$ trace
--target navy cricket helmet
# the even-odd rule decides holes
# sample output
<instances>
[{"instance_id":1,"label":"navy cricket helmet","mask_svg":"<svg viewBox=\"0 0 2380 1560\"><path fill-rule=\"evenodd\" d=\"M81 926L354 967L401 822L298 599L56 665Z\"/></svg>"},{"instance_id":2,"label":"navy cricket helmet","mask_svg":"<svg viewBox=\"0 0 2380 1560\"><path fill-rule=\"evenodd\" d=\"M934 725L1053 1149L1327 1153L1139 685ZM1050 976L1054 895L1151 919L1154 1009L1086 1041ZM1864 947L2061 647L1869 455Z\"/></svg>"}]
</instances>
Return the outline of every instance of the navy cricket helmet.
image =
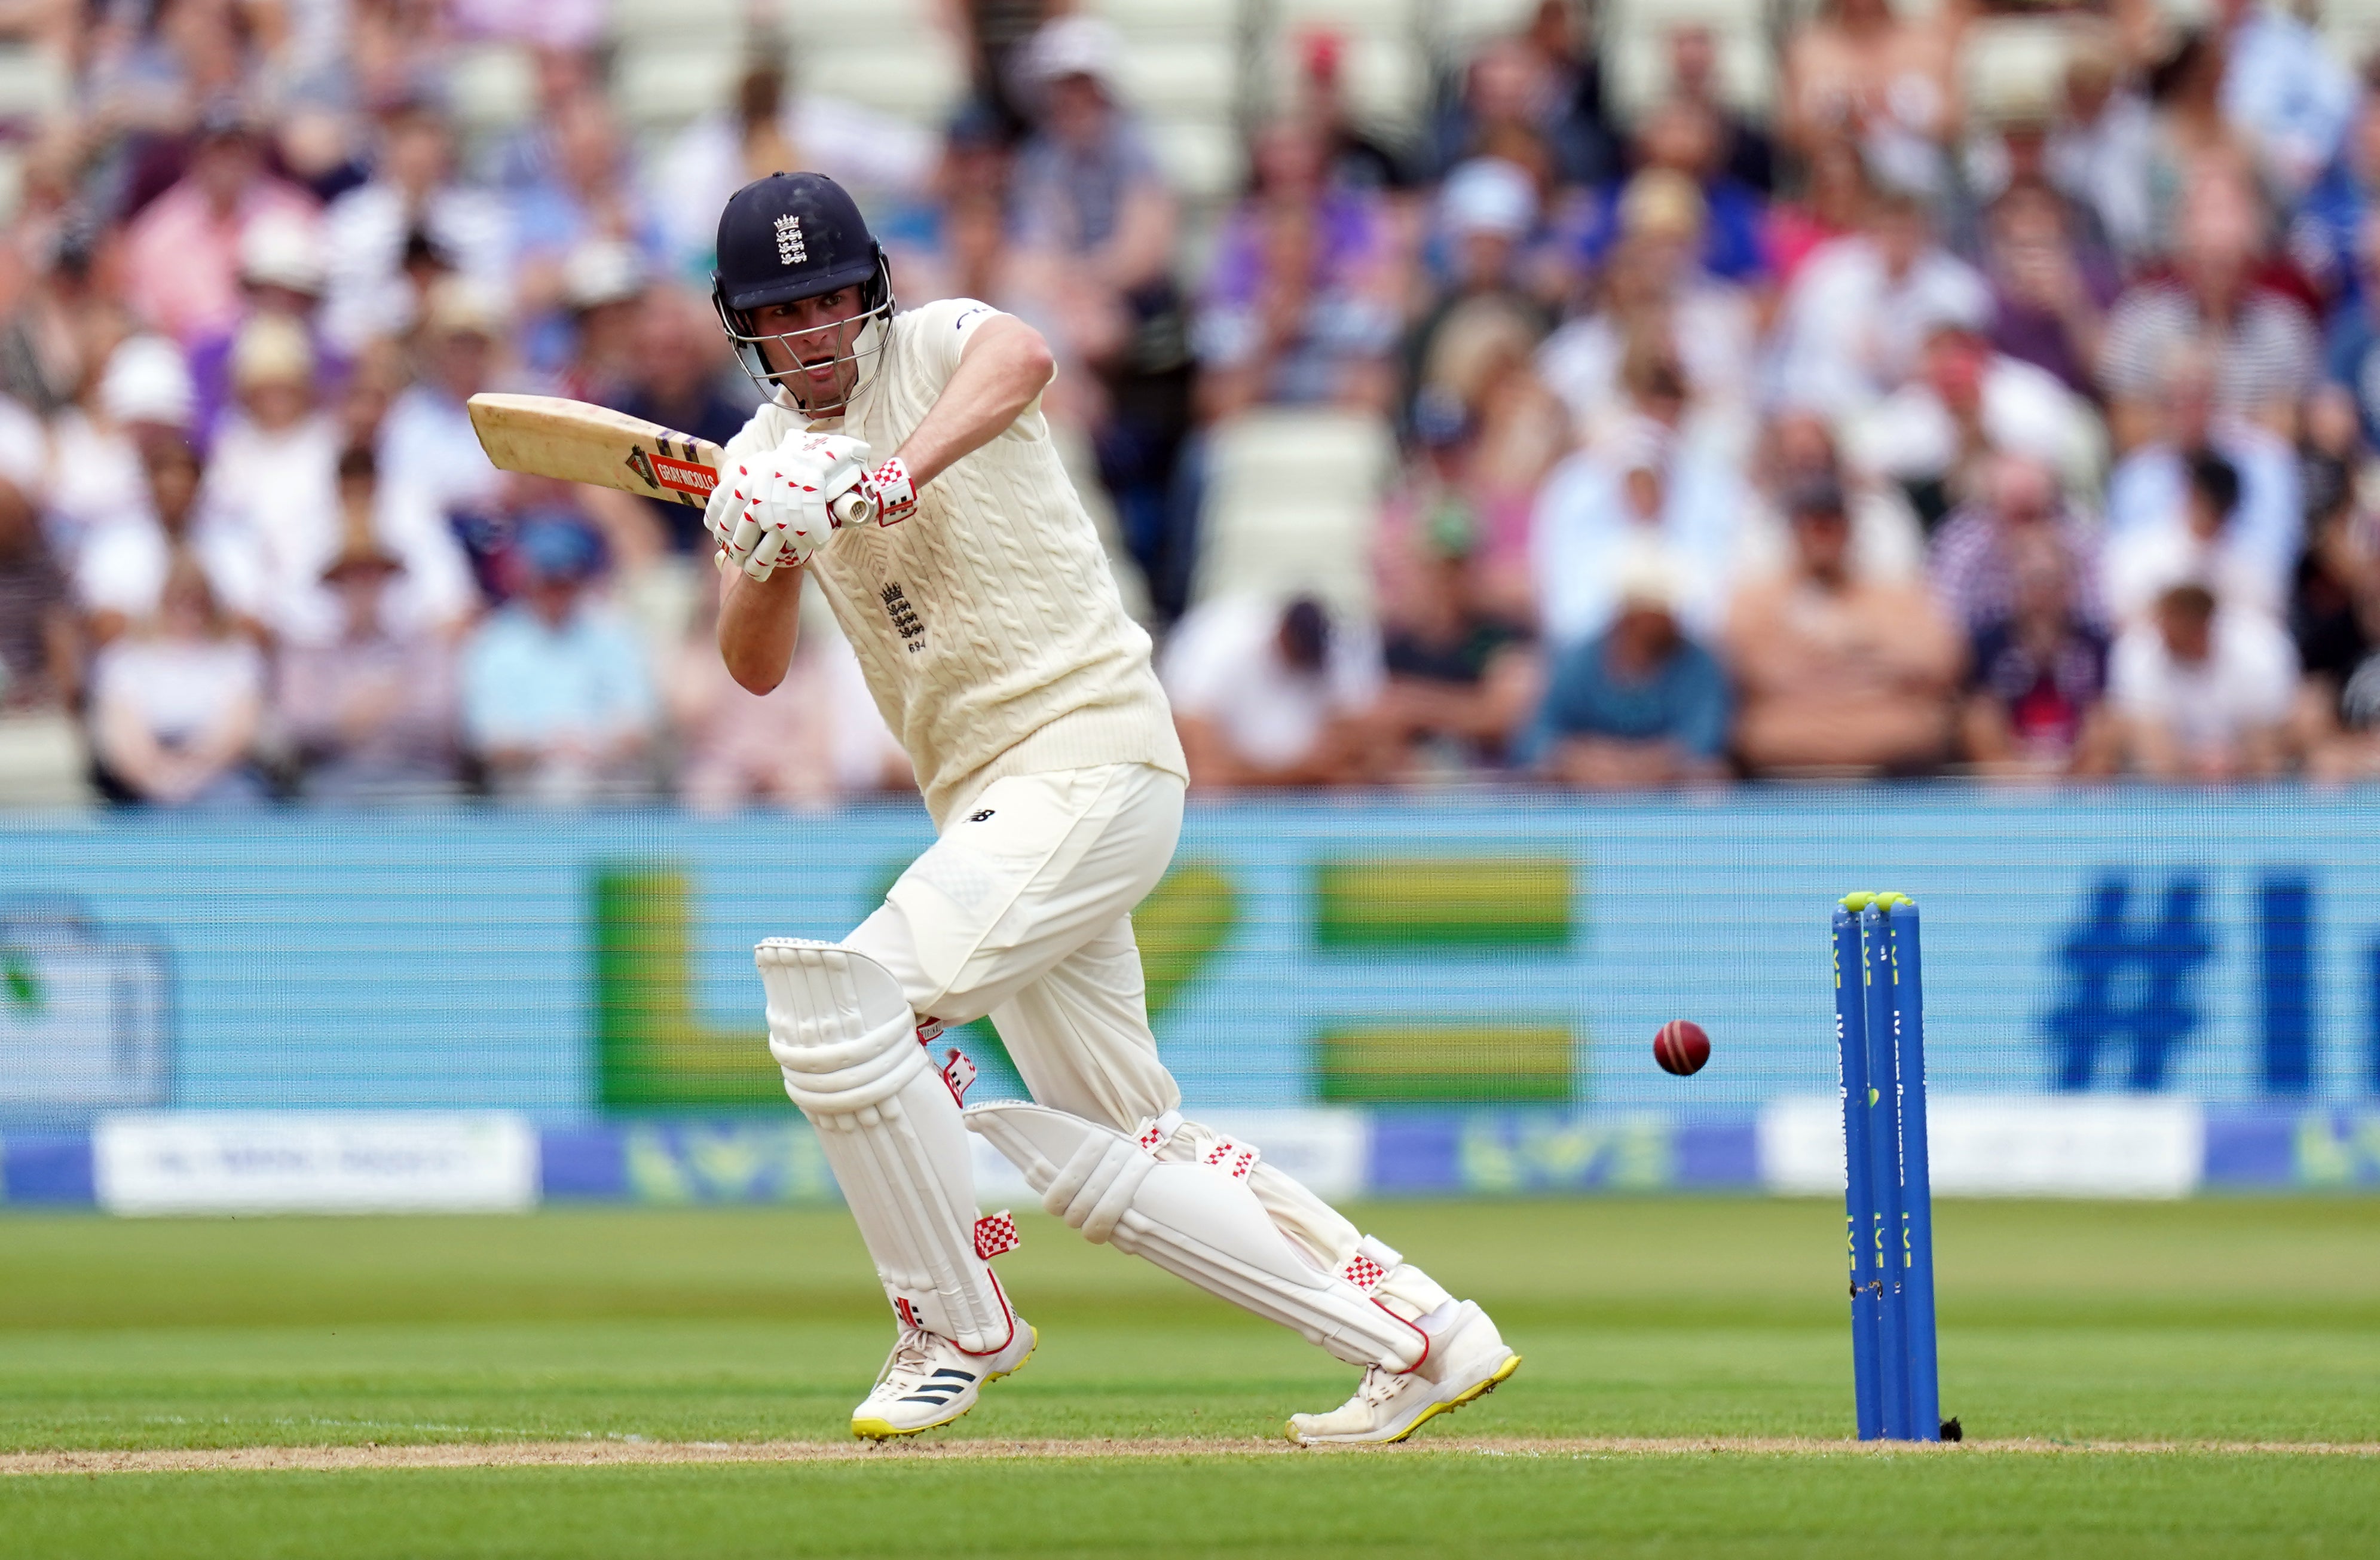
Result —
<instances>
[{"instance_id":1,"label":"navy cricket helmet","mask_svg":"<svg viewBox=\"0 0 2380 1560\"><path fill-rule=\"evenodd\" d=\"M742 366L765 396L782 388L798 408L812 414L848 403L871 381L888 340L894 305L887 260L852 197L830 177L811 172L775 173L743 187L727 201L718 227L712 301ZM847 334L848 321L783 333L763 333L754 325L755 310L816 297L848 287L859 289L856 334ZM854 365L854 379L833 403L813 407L805 398L807 376L797 365L772 369L760 347L772 339L789 366L815 357L820 342L832 343L835 363Z\"/></svg>"}]
</instances>

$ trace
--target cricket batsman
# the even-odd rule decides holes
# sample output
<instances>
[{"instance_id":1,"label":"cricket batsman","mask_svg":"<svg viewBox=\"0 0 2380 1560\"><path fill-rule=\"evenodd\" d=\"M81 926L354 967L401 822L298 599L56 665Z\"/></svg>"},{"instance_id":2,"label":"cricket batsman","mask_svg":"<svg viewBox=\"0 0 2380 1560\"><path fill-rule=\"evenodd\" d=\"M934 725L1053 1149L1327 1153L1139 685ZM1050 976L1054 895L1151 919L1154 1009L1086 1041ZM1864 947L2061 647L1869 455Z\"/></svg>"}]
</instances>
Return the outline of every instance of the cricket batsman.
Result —
<instances>
[{"instance_id":1,"label":"cricket batsman","mask_svg":"<svg viewBox=\"0 0 2380 1560\"><path fill-rule=\"evenodd\" d=\"M729 579L719 624L720 652L739 684L764 693L783 678L795 644L802 574L813 575L858 655L878 707L908 752L939 836L864 921L837 945L774 937L758 946L771 1048L855 1215L899 1324L888 1363L850 1421L863 1438L913 1435L966 1414L985 1384L1021 1369L1038 1343L988 1263L1016 1241L1006 1218L979 1218L965 1132L980 1133L1020 1168L1052 1215L1311 1340L1364 1374L1345 1405L1288 1421L1300 1444L1392 1442L1507 1379L1521 1363L1489 1319L1241 1143L1185 1118L1147 1019L1142 970L1128 915L1166 872L1182 823L1187 770L1145 633L1123 611L1095 529L1062 468L1039 406L1054 360L1036 330L979 302L952 299L896 315L887 261L851 197L826 177L795 172L751 182L729 201L719 226L713 302L740 361L768 399L730 444L705 517ZM963 1104L974 1069L958 1051L931 1048L942 1029L990 1016L1035 1103Z\"/></svg>"}]
</instances>

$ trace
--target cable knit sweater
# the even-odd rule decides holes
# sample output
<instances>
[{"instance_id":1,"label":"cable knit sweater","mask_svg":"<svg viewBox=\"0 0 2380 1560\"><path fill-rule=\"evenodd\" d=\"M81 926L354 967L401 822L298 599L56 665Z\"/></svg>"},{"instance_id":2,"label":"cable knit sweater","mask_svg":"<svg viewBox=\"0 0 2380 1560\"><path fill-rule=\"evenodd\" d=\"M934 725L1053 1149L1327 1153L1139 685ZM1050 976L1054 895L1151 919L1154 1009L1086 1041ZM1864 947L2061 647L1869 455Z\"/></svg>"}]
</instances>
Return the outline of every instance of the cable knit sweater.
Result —
<instances>
[{"instance_id":1,"label":"cable knit sweater","mask_svg":"<svg viewBox=\"0 0 2380 1560\"><path fill-rule=\"evenodd\" d=\"M928 810L939 825L995 779L1015 774L1140 762L1188 777L1167 702L1151 665L1151 640L1124 611L1094 527L1062 465L1038 400L1000 434L920 489L916 513L898 525L839 531L807 565L858 655L874 700L913 762ZM780 404L765 404L726 447L727 456L767 452L795 431L837 432L867 441L877 461L891 456L923 419L956 368L965 339L995 312L969 299L946 299L895 317L879 372L844 417L808 421Z\"/></svg>"}]
</instances>

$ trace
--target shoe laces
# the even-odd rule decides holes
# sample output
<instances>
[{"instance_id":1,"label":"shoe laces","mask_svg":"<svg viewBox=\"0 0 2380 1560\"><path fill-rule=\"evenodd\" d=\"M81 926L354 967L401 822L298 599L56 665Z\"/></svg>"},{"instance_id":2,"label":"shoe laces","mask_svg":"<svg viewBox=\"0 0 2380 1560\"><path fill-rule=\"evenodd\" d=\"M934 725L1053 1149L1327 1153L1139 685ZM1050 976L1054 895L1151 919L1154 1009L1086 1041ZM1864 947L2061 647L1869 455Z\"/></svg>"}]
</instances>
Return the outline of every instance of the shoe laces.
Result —
<instances>
[{"instance_id":1,"label":"shoe laces","mask_svg":"<svg viewBox=\"0 0 2380 1560\"><path fill-rule=\"evenodd\" d=\"M899 1329L895 1346L878 1379L878 1386L896 1385L905 1390L925 1375L932 1367L934 1344L939 1341L937 1335L921 1328L903 1324Z\"/></svg>"},{"instance_id":2,"label":"shoe laces","mask_svg":"<svg viewBox=\"0 0 2380 1560\"><path fill-rule=\"evenodd\" d=\"M1404 1379L1403 1375L1378 1364L1366 1366L1364 1377L1355 1394L1355 1400L1368 1407L1382 1407L1397 1395Z\"/></svg>"}]
</instances>

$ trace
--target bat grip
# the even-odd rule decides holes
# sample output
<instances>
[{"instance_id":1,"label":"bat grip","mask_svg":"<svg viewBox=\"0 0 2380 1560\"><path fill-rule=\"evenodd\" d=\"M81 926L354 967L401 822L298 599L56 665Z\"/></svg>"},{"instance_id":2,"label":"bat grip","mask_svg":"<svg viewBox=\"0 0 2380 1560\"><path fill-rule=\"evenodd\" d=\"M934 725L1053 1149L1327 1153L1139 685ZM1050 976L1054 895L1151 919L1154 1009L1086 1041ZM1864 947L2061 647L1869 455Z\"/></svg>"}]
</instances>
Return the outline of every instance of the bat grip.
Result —
<instances>
[{"instance_id":1,"label":"bat grip","mask_svg":"<svg viewBox=\"0 0 2380 1560\"><path fill-rule=\"evenodd\" d=\"M838 496L830 505L830 513L839 529L868 524L876 518L876 506L864 495L856 492L849 492Z\"/></svg>"}]
</instances>

